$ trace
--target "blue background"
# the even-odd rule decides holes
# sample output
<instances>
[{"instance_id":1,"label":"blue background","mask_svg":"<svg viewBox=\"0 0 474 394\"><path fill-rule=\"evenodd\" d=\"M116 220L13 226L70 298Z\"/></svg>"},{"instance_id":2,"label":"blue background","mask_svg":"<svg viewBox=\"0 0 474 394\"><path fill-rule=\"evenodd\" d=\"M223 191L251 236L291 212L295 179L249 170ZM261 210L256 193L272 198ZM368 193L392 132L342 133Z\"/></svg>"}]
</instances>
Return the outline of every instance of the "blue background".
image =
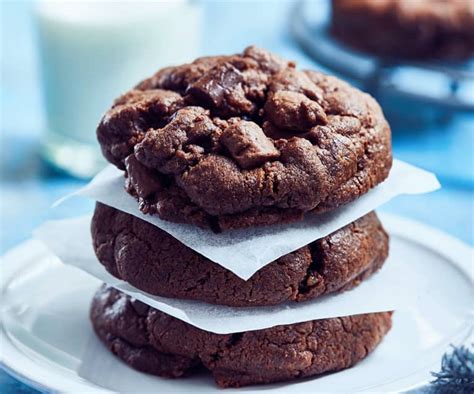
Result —
<instances>
[{"instance_id":1,"label":"blue background","mask_svg":"<svg viewBox=\"0 0 474 394\"><path fill-rule=\"evenodd\" d=\"M1 81L0 90L1 118L0 221L1 253L29 238L33 229L47 219L72 216L91 211L93 203L78 199L62 207L52 209L51 204L60 197L81 186L84 182L70 177L45 165L40 158L39 146L43 132L44 119L31 3L23 1L11 2L1 2ZM473 198L474 160L472 152L474 145L474 114L456 114L448 123L442 124L431 122L421 124L396 117L391 118L394 156L437 173L443 186L441 190L428 195L400 197L384 206L381 210L388 211L412 218L439 228L473 245L474 241L474 207ZM203 3L204 11L202 55L238 52L251 43L276 52L285 57L296 60L300 67L323 69L302 53L290 36L288 29L289 8L292 2L276 1L211 1ZM0 389L1 393L20 392L31 392L28 388L0 371ZM395 103L399 108L409 113L416 113L418 108L402 103Z\"/></svg>"}]
</instances>

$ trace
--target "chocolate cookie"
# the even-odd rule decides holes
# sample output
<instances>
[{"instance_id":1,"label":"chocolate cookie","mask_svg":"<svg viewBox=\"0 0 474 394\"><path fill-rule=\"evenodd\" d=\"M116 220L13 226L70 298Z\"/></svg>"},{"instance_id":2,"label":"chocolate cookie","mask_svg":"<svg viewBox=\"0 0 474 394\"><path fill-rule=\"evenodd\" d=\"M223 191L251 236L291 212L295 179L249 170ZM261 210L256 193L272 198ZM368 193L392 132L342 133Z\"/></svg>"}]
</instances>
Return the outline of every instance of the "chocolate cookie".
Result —
<instances>
[{"instance_id":1,"label":"chocolate cookie","mask_svg":"<svg viewBox=\"0 0 474 394\"><path fill-rule=\"evenodd\" d=\"M111 274L150 294L168 297L200 300L215 304L223 304L233 306L254 306L273 305L289 301L302 301L352 288L368 277L382 266L388 254L388 237L374 213L370 213L330 235L282 257L263 268L246 281L187 247L162 230L136 217L102 204L98 203L92 221L92 235L95 252L99 260Z\"/></svg>"},{"instance_id":2,"label":"chocolate cookie","mask_svg":"<svg viewBox=\"0 0 474 394\"><path fill-rule=\"evenodd\" d=\"M190 223L220 231L230 229L300 220L306 211L325 212L355 199L386 178L392 164L390 130L379 106L372 97L335 78L313 71L297 71L295 65L261 49L249 47L240 55L199 58L190 64L162 69L118 99L100 122L97 133L104 156L119 168L126 170L126 189L139 200L139 208L145 213L158 215L165 220Z\"/></svg>"},{"instance_id":3,"label":"chocolate cookie","mask_svg":"<svg viewBox=\"0 0 474 394\"><path fill-rule=\"evenodd\" d=\"M95 331L104 344L117 356L137 370L169 378L177 378L191 373L199 367L204 367L210 371L220 387L236 387L303 378L348 368L364 358L377 346L391 327L391 312L385 312L311 321L254 331L223 335L206 332L137 301L114 289L104 286L95 294L91 309L91 318Z\"/></svg>"},{"instance_id":4,"label":"chocolate cookie","mask_svg":"<svg viewBox=\"0 0 474 394\"><path fill-rule=\"evenodd\" d=\"M470 0L454 0L450 1L438 0L332 0L332 16L331 29L334 36L351 46L369 52L388 57L403 57L416 59L437 58L441 59L460 60L465 59L474 55L474 2Z\"/></svg>"}]
</instances>

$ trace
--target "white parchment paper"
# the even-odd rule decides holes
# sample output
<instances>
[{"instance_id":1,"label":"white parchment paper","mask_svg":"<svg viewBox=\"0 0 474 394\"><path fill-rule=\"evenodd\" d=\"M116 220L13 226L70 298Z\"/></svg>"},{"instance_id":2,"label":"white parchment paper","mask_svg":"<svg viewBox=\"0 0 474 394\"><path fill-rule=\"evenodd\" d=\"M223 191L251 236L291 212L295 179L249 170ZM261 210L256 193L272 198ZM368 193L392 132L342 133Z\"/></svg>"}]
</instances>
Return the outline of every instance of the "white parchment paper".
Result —
<instances>
[{"instance_id":1,"label":"white parchment paper","mask_svg":"<svg viewBox=\"0 0 474 394\"><path fill-rule=\"evenodd\" d=\"M327 214L320 215L308 214L303 222L250 229L230 231L219 234L195 226L164 221L155 216L143 214L139 211L137 201L124 190L123 172L110 165L96 176L89 184L72 195L66 197L58 202L59 203L74 195L85 196L140 218L162 229L195 251L224 267L246 281L256 272L272 261L331 233L357 219L395 197L404 194L419 194L436 190L441 186L433 174L395 159L393 167L387 180L353 202Z\"/></svg>"},{"instance_id":2,"label":"white parchment paper","mask_svg":"<svg viewBox=\"0 0 474 394\"><path fill-rule=\"evenodd\" d=\"M213 305L198 301L184 300L153 296L139 290L129 284L114 277L98 262L93 250L90 232L90 216L47 222L35 231L35 237L41 241L65 264L74 266L143 302L166 313L204 330L222 334L261 329L283 324L289 324L311 320L365 313L392 310L408 305L413 298L416 285L407 284L406 276L400 272L400 266L393 262L387 262L381 271L354 289L334 296L330 295L311 301L300 303L288 303L277 306L269 307L238 308L225 306Z\"/></svg>"}]
</instances>

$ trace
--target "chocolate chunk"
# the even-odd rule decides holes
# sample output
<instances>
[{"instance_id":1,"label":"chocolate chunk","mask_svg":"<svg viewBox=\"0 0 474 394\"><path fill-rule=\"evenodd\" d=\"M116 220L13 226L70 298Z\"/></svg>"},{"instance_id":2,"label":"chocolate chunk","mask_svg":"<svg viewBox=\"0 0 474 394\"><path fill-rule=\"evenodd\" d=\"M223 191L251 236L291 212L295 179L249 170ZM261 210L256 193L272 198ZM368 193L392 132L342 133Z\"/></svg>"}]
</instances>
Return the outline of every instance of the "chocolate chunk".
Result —
<instances>
[{"instance_id":1,"label":"chocolate chunk","mask_svg":"<svg viewBox=\"0 0 474 394\"><path fill-rule=\"evenodd\" d=\"M213 68L194 83L186 91L197 99L204 102L206 106L219 107L223 102L225 98L225 95L236 89L236 85L240 84L243 80L243 75L238 69L228 62Z\"/></svg>"},{"instance_id":2,"label":"chocolate chunk","mask_svg":"<svg viewBox=\"0 0 474 394\"><path fill-rule=\"evenodd\" d=\"M258 166L267 161L276 160L279 156L279 152L275 147L270 139L265 135L263 131L256 123L248 121L240 121L225 129L221 137L220 142L227 148L234 159L239 163L240 167L246 169Z\"/></svg>"},{"instance_id":3,"label":"chocolate chunk","mask_svg":"<svg viewBox=\"0 0 474 394\"><path fill-rule=\"evenodd\" d=\"M132 153L125 160L125 165L127 173L127 182L126 187L128 191L133 191L141 199L146 199L162 189L162 185L160 181L160 177L157 176L156 172L140 163Z\"/></svg>"},{"instance_id":4,"label":"chocolate chunk","mask_svg":"<svg viewBox=\"0 0 474 394\"><path fill-rule=\"evenodd\" d=\"M298 132L305 132L310 128L319 124L327 124L327 118L323 108L316 102L311 100L301 93L286 91L278 91L272 95L267 101L264 108L266 117L277 127Z\"/></svg>"}]
</instances>

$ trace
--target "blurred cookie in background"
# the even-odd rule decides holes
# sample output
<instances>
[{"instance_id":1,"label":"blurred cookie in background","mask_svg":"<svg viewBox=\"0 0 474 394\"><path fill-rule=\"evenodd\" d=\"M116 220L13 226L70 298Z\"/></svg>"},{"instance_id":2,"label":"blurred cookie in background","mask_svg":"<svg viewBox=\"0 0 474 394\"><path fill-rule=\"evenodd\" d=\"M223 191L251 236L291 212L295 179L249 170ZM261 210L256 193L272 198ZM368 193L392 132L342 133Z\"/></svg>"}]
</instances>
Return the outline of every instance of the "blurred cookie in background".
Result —
<instances>
[{"instance_id":1,"label":"blurred cookie in background","mask_svg":"<svg viewBox=\"0 0 474 394\"><path fill-rule=\"evenodd\" d=\"M463 60L474 55L474 1L468 0L332 0L331 33L345 44L367 52L389 57L398 57L416 59L430 59Z\"/></svg>"}]
</instances>

